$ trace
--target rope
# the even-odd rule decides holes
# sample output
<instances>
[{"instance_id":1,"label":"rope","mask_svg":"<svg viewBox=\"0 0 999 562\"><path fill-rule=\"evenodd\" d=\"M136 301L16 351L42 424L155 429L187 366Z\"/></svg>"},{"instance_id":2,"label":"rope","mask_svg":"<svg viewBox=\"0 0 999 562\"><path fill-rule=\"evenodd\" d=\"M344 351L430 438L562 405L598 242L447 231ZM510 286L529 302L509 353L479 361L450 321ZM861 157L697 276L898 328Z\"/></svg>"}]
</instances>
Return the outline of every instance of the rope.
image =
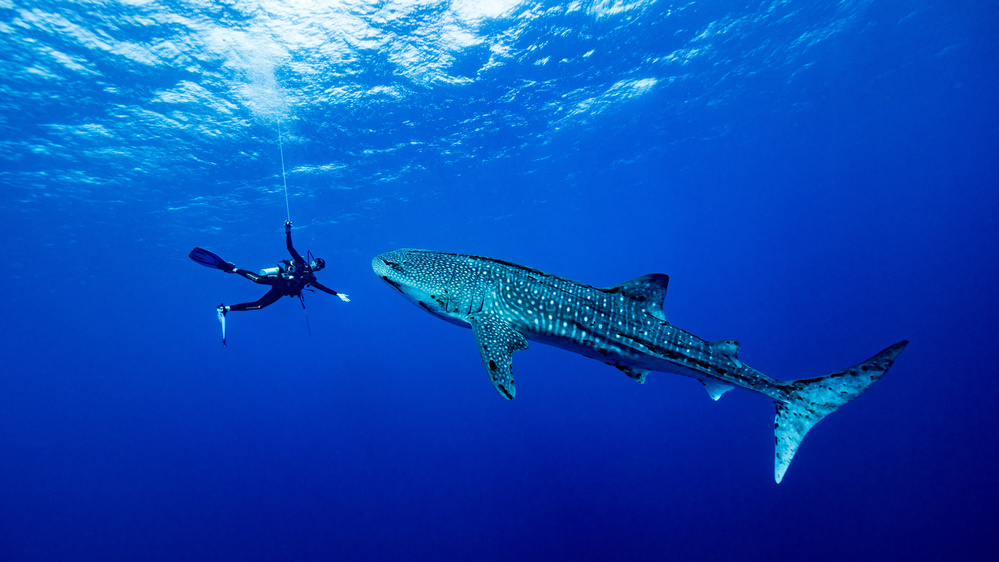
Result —
<instances>
[{"instance_id":1,"label":"rope","mask_svg":"<svg viewBox=\"0 0 999 562\"><path fill-rule=\"evenodd\" d=\"M282 179L283 179L284 191L286 203L287 219L290 223L290 208L287 185L283 152L283 141L281 131L281 122L279 118L277 123L279 142L279 147L281 159Z\"/></svg>"},{"instance_id":2,"label":"rope","mask_svg":"<svg viewBox=\"0 0 999 562\"><path fill-rule=\"evenodd\" d=\"M309 335L311 336L311 329L309 320L308 311L305 305L304 300L304 296L300 291L299 296L305 315L307 326L307 330Z\"/></svg>"},{"instance_id":3,"label":"rope","mask_svg":"<svg viewBox=\"0 0 999 562\"><path fill-rule=\"evenodd\" d=\"M282 175L284 190L286 205L287 219L290 223L290 208L284 159L283 150L283 141L281 131L281 122L279 118L277 124L281 162ZM306 321L308 333L311 337L311 327L309 322L308 311L305 305L304 297L300 291L299 295L300 301L305 312ZM311 259L311 251L309 254Z\"/></svg>"}]
</instances>

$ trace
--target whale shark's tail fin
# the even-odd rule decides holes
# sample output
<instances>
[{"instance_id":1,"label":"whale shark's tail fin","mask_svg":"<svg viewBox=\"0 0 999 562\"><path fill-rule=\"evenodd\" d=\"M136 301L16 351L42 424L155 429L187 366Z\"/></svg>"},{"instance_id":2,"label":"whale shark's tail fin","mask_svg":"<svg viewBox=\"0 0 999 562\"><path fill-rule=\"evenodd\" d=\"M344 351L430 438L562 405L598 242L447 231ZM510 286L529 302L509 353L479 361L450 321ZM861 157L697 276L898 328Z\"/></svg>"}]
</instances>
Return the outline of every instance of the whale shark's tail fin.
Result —
<instances>
[{"instance_id":1,"label":"whale shark's tail fin","mask_svg":"<svg viewBox=\"0 0 999 562\"><path fill-rule=\"evenodd\" d=\"M775 400L777 412L775 422L775 481L780 483L801 441L809 430L824 417L861 394L882 377L892 365L895 359L907 345L909 341L902 341L887 348L871 358L853 367L820 378L780 381L779 385L786 396L786 400Z\"/></svg>"}]
</instances>

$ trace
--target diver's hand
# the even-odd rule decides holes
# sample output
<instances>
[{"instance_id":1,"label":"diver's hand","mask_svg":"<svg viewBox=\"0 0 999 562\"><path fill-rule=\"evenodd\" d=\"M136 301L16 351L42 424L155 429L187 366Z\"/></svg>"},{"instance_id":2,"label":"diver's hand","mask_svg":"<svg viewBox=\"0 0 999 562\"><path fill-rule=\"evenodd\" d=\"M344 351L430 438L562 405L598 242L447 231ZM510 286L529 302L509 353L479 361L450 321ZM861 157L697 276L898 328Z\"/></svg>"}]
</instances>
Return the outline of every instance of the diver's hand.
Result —
<instances>
[{"instance_id":1,"label":"diver's hand","mask_svg":"<svg viewBox=\"0 0 999 562\"><path fill-rule=\"evenodd\" d=\"M350 302L350 299L348 295L342 293L338 293L337 296L344 302Z\"/></svg>"},{"instance_id":2,"label":"diver's hand","mask_svg":"<svg viewBox=\"0 0 999 562\"><path fill-rule=\"evenodd\" d=\"M289 220L284 223L286 233L290 233L292 225L292 222Z\"/></svg>"}]
</instances>

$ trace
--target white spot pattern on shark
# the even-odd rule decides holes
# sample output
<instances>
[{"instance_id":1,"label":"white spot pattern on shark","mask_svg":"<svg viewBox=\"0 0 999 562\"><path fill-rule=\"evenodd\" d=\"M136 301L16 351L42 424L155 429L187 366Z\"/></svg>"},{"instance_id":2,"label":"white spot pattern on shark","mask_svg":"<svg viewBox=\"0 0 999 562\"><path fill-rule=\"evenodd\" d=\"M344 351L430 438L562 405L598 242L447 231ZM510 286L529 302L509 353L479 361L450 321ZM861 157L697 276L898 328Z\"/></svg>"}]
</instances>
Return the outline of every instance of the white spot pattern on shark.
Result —
<instances>
[{"instance_id":1,"label":"white spot pattern on shark","mask_svg":"<svg viewBox=\"0 0 999 562\"><path fill-rule=\"evenodd\" d=\"M700 380L714 401L736 386L770 397L778 408L775 423L775 479L779 484L806 432L822 418L861 394L885 374L908 341L896 343L864 362L825 377L784 381L773 379L738 360L739 343L731 340L707 341L667 323L662 307L669 281L665 274L650 274L610 288L596 288L530 268L485 257L404 248L377 256L372 263L375 272L412 302L446 321L472 328L486 370L496 390L506 399L513 399L516 393L512 371L512 353L527 348L527 340L553 345L610 364L641 384L650 371L671 372Z\"/></svg>"}]
</instances>

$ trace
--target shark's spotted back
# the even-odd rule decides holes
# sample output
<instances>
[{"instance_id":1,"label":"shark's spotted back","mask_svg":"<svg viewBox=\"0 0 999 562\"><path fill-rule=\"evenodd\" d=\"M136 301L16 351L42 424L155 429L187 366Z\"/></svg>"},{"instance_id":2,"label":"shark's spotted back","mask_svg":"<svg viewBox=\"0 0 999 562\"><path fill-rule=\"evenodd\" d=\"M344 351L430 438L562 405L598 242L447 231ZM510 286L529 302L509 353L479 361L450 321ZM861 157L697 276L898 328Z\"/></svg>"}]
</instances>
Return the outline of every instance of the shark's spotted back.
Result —
<instances>
[{"instance_id":1,"label":"shark's spotted back","mask_svg":"<svg viewBox=\"0 0 999 562\"><path fill-rule=\"evenodd\" d=\"M485 257L410 249L403 249L379 255L372 262L374 271L408 299L438 317L473 330L487 374L499 394L511 400L516 393L512 369L512 353L527 347L529 340L560 347L613 365L638 382L644 382L649 371L673 372L700 380L714 400L736 386L768 396L777 405L775 477L779 483L804 435L819 420L866 390L886 372L908 342L899 342L857 366L822 378L779 382L738 360L739 343L730 340L706 341L666 322L662 307L669 279L665 274L650 274L613 287L597 288L524 266Z\"/></svg>"}]
</instances>

